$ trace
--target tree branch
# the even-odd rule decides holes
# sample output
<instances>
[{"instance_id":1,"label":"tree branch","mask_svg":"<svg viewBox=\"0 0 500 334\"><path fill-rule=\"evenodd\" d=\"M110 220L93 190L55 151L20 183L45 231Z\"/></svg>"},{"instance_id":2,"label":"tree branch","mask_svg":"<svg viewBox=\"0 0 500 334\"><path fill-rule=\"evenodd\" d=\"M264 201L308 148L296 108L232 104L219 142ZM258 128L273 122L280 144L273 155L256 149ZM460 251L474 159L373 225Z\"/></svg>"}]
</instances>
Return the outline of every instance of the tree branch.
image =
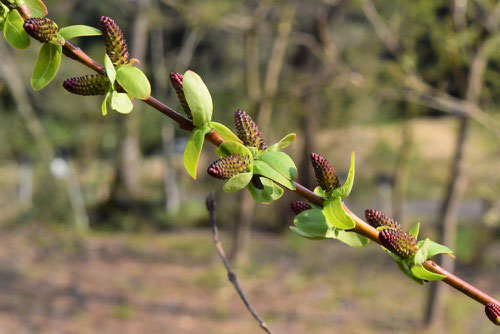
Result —
<instances>
[{"instance_id":1,"label":"tree branch","mask_svg":"<svg viewBox=\"0 0 500 334\"><path fill-rule=\"evenodd\" d=\"M450 273L449 273L431 260L427 260L424 265L427 269L439 274L447 276L443 281L454 288L481 303L485 305L489 303L500 305L499 301ZM143 101L173 120L178 123L181 128L187 131L191 131L195 128L191 121L160 101L151 96L141 101ZM76 60L101 74L106 75L105 69L81 50L70 42L66 42L63 49L65 55L72 59ZM378 237L379 231L375 229L370 225L354 214L344 205L347 213L352 217L356 224L356 227L350 230L369 238L380 245ZM295 192L309 201L322 207L323 199L310 190L295 182L296 188ZM13 9L18 10L21 15L24 19L30 18L31 14L26 6L13 6L8 0L0 0L4 4ZM215 131L206 135L206 139L218 147L224 141Z\"/></svg>"},{"instance_id":2,"label":"tree branch","mask_svg":"<svg viewBox=\"0 0 500 334\"><path fill-rule=\"evenodd\" d=\"M226 255L219 237L218 230L215 213L216 203L213 190L206 198L206 206L209 213L210 222L212 227L213 235L213 240L216 248L227 271L228 276L228 280L232 283L236 290L238 294L249 311L259 324L260 326L266 333L271 334L273 333L268 326L262 319L255 310L248 299L246 295L242 289L238 281L237 276L232 270Z\"/></svg>"}]
</instances>

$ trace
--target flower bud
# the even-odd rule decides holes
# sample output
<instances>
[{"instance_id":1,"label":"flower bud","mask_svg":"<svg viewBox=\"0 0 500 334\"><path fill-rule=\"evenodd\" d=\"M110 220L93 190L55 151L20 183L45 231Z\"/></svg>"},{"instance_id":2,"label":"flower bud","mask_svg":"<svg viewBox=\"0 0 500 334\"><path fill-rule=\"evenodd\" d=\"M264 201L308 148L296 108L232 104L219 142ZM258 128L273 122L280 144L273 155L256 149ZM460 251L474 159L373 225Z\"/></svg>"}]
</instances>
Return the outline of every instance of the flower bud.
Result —
<instances>
[{"instance_id":1,"label":"flower bud","mask_svg":"<svg viewBox=\"0 0 500 334\"><path fill-rule=\"evenodd\" d=\"M129 63L129 57L128 46L121 30L114 20L108 17L101 16L99 24L100 22L101 29L103 33L103 37L105 41L107 54L111 60L114 65L127 64Z\"/></svg>"},{"instance_id":2,"label":"flower bud","mask_svg":"<svg viewBox=\"0 0 500 334\"><path fill-rule=\"evenodd\" d=\"M485 312L487 316L495 325L500 326L500 306L497 304L492 303L488 303L485 307Z\"/></svg>"},{"instance_id":3,"label":"flower bud","mask_svg":"<svg viewBox=\"0 0 500 334\"><path fill-rule=\"evenodd\" d=\"M320 187L327 192L329 192L341 186L340 182L336 173L334 169L330 163L324 158L318 154L312 153L311 158L312 165L316 176L317 181Z\"/></svg>"},{"instance_id":4,"label":"flower bud","mask_svg":"<svg viewBox=\"0 0 500 334\"><path fill-rule=\"evenodd\" d=\"M23 26L28 35L37 40L43 43L51 42L53 39L57 39L57 33L59 30L59 28L55 22L49 19L45 18L30 18L24 22Z\"/></svg>"},{"instance_id":5,"label":"flower bud","mask_svg":"<svg viewBox=\"0 0 500 334\"><path fill-rule=\"evenodd\" d=\"M402 228L400 224L395 220L385 215L381 212L374 210L370 209L366 209L368 210L365 210L365 216L367 220L367 221L372 227L377 228L383 226L390 227L394 229L401 230L402 230Z\"/></svg>"},{"instance_id":6,"label":"flower bud","mask_svg":"<svg viewBox=\"0 0 500 334\"><path fill-rule=\"evenodd\" d=\"M188 104L186 100L184 92L182 83L183 77L183 75L179 73L170 73L170 77L171 83L183 108L184 111L187 115L189 119L192 119L192 114Z\"/></svg>"},{"instance_id":7,"label":"flower bud","mask_svg":"<svg viewBox=\"0 0 500 334\"><path fill-rule=\"evenodd\" d=\"M394 254L398 255L402 259L406 258L414 254L417 250L417 241L414 237L402 230L386 229L379 232L379 239L382 245Z\"/></svg>"},{"instance_id":8,"label":"flower bud","mask_svg":"<svg viewBox=\"0 0 500 334\"><path fill-rule=\"evenodd\" d=\"M243 142L245 146L250 146L255 147L260 150L265 150L267 147L267 145L262 137L261 132L256 124L246 112L238 109L235 113L235 123L237 131L237 135L239 139Z\"/></svg>"},{"instance_id":9,"label":"flower bud","mask_svg":"<svg viewBox=\"0 0 500 334\"><path fill-rule=\"evenodd\" d=\"M63 82L63 87L68 91L74 94L87 96L90 95L105 95L109 87L110 81L106 76L100 75L84 75L86 76L70 78Z\"/></svg>"},{"instance_id":10,"label":"flower bud","mask_svg":"<svg viewBox=\"0 0 500 334\"><path fill-rule=\"evenodd\" d=\"M295 201L290 204L291 210L295 213L293 214L297 215L304 211L312 209L311 205L309 203L302 201Z\"/></svg>"},{"instance_id":11,"label":"flower bud","mask_svg":"<svg viewBox=\"0 0 500 334\"><path fill-rule=\"evenodd\" d=\"M238 154L233 155L229 155L214 162L210 165L207 171L209 175L216 178L226 180L224 179L229 179L238 174L246 172L246 168L249 164L249 156L242 156Z\"/></svg>"}]
</instances>

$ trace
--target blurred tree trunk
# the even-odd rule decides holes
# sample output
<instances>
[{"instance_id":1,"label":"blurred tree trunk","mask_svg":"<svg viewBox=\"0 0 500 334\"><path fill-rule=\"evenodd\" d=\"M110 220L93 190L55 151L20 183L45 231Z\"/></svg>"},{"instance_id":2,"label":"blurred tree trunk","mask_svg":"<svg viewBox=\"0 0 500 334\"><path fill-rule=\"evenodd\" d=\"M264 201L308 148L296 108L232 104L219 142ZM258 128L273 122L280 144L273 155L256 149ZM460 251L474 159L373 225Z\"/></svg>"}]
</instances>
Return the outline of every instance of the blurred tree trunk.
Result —
<instances>
[{"instance_id":1,"label":"blurred tree trunk","mask_svg":"<svg viewBox=\"0 0 500 334\"><path fill-rule=\"evenodd\" d=\"M396 163L394 172L392 190L392 217L402 223L406 222L406 195L408 180L410 169L410 159L414 141L413 140L413 123L412 119L413 114L411 110L415 106L405 103L405 119L402 124L401 129L401 142L397 160Z\"/></svg>"},{"instance_id":2,"label":"blurred tree trunk","mask_svg":"<svg viewBox=\"0 0 500 334\"><path fill-rule=\"evenodd\" d=\"M133 112L128 115L124 116L123 126L124 136L121 143L114 182L112 186L111 195L113 199L118 198L127 201L136 198L140 193L140 181L139 183L141 156L139 137L140 133L140 112L143 105L135 102ZM141 60L145 58L148 36L149 21L147 13L147 7L150 1L148 0L139 0L138 5L136 18L133 24L130 53L132 57Z\"/></svg>"},{"instance_id":3,"label":"blurred tree trunk","mask_svg":"<svg viewBox=\"0 0 500 334\"><path fill-rule=\"evenodd\" d=\"M456 214L457 206L462 190L465 185L465 177L463 174L463 157L466 143L469 124L470 120L465 116L459 117L460 125L456 140L456 145L454 157L451 169L451 173L445 196L443 200L439 216L440 229L441 235L441 242L452 249L454 248L456 231ZM483 84L483 77L489 55L498 41L496 35L492 34L484 39L473 58L470 65L468 80L464 89L465 100L472 105L478 102ZM438 327L443 316L444 295L447 290L443 290L443 285L434 283L431 287L425 314L425 323L428 327L432 325ZM453 272L454 266L452 259L447 256L441 256L441 265L448 271Z\"/></svg>"}]
</instances>

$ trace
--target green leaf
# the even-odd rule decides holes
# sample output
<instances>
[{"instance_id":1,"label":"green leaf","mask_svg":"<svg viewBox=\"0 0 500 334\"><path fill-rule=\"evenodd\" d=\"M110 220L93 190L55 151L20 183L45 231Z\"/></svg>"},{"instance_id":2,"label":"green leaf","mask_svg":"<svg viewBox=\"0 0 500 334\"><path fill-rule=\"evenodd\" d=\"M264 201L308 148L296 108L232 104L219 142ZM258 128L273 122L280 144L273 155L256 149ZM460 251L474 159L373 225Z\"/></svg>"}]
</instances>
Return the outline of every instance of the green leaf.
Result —
<instances>
[{"instance_id":1,"label":"green leaf","mask_svg":"<svg viewBox=\"0 0 500 334\"><path fill-rule=\"evenodd\" d=\"M320 237L314 237L302 231L294 226L289 226L290 229L297 234L302 237L312 240L321 240L326 238Z\"/></svg>"},{"instance_id":2,"label":"green leaf","mask_svg":"<svg viewBox=\"0 0 500 334\"><path fill-rule=\"evenodd\" d=\"M252 179L253 173L249 172L245 173L242 173L234 176L226 182L223 188L226 192L230 193L238 191L246 187Z\"/></svg>"},{"instance_id":3,"label":"green leaf","mask_svg":"<svg viewBox=\"0 0 500 334\"><path fill-rule=\"evenodd\" d=\"M249 146L247 146L247 148L251 153L254 158L259 154L259 150L255 147Z\"/></svg>"},{"instance_id":4,"label":"green leaf","mask_svg":"<svg viewBox=\"0 0 500 334\"><path fill-rule=\"evenodd\" d=\"M411 267L411 271L414 276L423 280L434 281L438 281L443 279L447 277L446 276L434 273L429 271L421 265L416 265Z\"/></svg>"},{"instance_id":5,"label":"green leaf","mask_svg":"<svg viewBox=\"0 0 500 334\"><path fill-rule=\"evenodd\" d=\"M335 238L335 231L331 225L327 221L322 211L317 209L311 209L302 212L294 218L294 225L304 233L313 237L330 238Z\"/></svg>"},{"instance_id":6,"label":"green leaf","mask_svg":"<svg viewBox=\"0 0 500 334\"><path fill-rule=\"evenodd\" d=\"M254 174L262 175L286 187L291 190L295 190L296 188L294 182L288 179L276 170L270 166L266 162L259 160L254 160Z\"/></svg>"},{"instance_id":7,"label":"green leaf","mask_svg":"<svg viewBox=\"0 0 500 334\"><path fill-rule=\"evenodd\" d=\"M149 82L147 78L143 72L139 69L135 67L129 66L119 66L116 72L116 80L125 90L129 94L133 97L140 99L145 99L149 97L151 93L151 87Z\"/></svg>"},{"instance_id":8,"label":"green leaf","mask_svg":"<svg viewBox=\"0 0 500 334\"><path fill-rule=\"evenodd\" d=\"M259 157L259 160L263 161L275 170L290 180L295 180L297 177L297 169L294 162L287 154L283 152L274 151L266 152Z\"/></svg>"},{"instance_id":9,"label":"green leaf","mask_svg":"<svg viewBox=\"0 0 500 334\"><path fill-rule=\"evenodd\" d=\"M325 201L323 208L323 212L326 218L330 224L337 228L345 230L351 229L356 226L354 221L351 217L347 215L343 207L342 208L342 203L340 198L332 198L334 199L329 199Z\"/></svg>"},{"instance_id":10,"label":"green leaf","mask_svg":"<svg viewBox=\"0 0 500 334\"><path fill-rule=\"evenodd\" d=\"M248 148L238 142L232 141L225 141L216 149L216 153L222 158L229 155L233 154L238 154L242 156L250 156L248 157L253 158L252 154Z\"/></svg>"},{"instance_id":11,"label":"green leaf","mask_svg":"<svg viewBox=\"0 0 500 334\"><path fill-rule=\"evenodd\" d=\"M216 122L210 122L210 125L220 136L222 138L226 141L232 141L237 142L242 144L241 140L228 128L224 125L220 123Z\"/></svg>"},{"instance_id":12,"label":"green leaf","mask_svg":"<svg viewBox=\"0 0 500 334\"><path fill-rule=\"evenodd\" d=\"M106 94L101 106L102 115L104 116L107 115L107 105L108 99L109 99L111 94L109 90Z\"/></svg>"},{"instance_id":13,"label":"green leaf","mask_svg":"<svg viewBox=\"0 0 500 334\"><path fill-rule=\"evenodd\" d=\"M193 117L193 122L195 126L200 126L204 125L210 121L212 117L213 105L211 96L208 89L199 75L192 71L187 71L183 77L183 88L185 96Z\"/></svg>"},{"instance_id":14,"label":"green leaf","mask_svg":"<svg viewBox=\"0 0 500 334\"><path fill-rule=\"evenodd\" d=\"M265 189L257 189L252 183L248 184L248 189L252 196L255 201L265 204L268 204L278 199L282 196L284 192L282 188L278 186L272 181L266 178L259 178L261 182Z\"/></svg>"},{"instance_id":15,"label":"green leaf","mask_svg":"<svg viewBox=\"0 0 500 334\"><path fill-rule=\"evenodd\" d=\"M318 187L315 188L313 192L317 195L323 198L323 199L327 199L327 194L322 188L318 186Z\"/></svg>"},{"instance_id":16,"label":"green leaf","mask_svg":"<svg viewBox=\"0 0 500 334\"><path fill-rule=\"evenodd\" d=\"M292 134L289 134L283 138L277 143L278 145L277 149L280 150L281 150L287 147L296 139L296 134L294 133L290 133Z\"/></svg>"},{"instance_id":17,"label":"green leaf","mask_svg":"<svg viewBox=\"0 0 500 334\"><path fill-rule=\"evenodd\" d=\"M335 232L336 238L346 244L352 247L356 247L358 248L363 247L369 244L370 240L370 239L363 236L355 232L349 232L344 230L338 229L336 229Z\"/></svg>"},{"instance_id":18,"label":"green leaf","mask_svg":"<svg viewBox=\"0 0 500 334\"><path fill-rule=\"evenodd\" d=\"M37 18L41 18L47 15L48 12L46 7L42 0L24 0L25 3L30 9L32 16Z\"/></svg>"},{"instance_id":19,"label":"green leaf","mask_svg":"<svg viewBox=\"0 0 500 334\"><path fill-rule=\"evenodd\" d=\"M412 272L410 270L408 266L405 262L396 261L396 263L399 269L408 277L415 282L420 285L423 285L424 283L422 280L414 276Z\"/></svg>"},{"instance_id":20,"label":"green leaf","mask_svg":"<svg viewBox=\"0 0 500 334\"><path fill-rule=\"evenodd\" d=\"M427 258L428 252L429 239L427 238L419 245L418 249L414 255L413 257L413 261L415 265L420 265L424 263L428 257Z\"/></svg>"},{"instance_id":21,"label":"green leaf","mask_svg":"<svg viewBox=\"0 0 500 334\"><path fill-rule=\"evenodd\" d=\"M109 56L106 53L104 60L104 64L106 71L106 73L111 83L112 90L113 89L115 88L113 87L116 79L116 70Z\"/></svg>"},{"instance_id":22,"label":"green leaf","mask_svg":"<svg viewBox=\"0 0 500 334\"><path fill-rule=\"evenodd\" d=\"M205 127L203 128L195 128L191 133L186 146L184 153L183 162L186 169L190 176L196 179L197 175L197 168L198 162L202 149L205 135L212 129Z\"/></svg>"},{"instance_id":23,"label":"green leaf","mask_svg":"<svg viewBox=\"0 0 500 334\"><path fill-rule=\"evenodd\" d=\"M344 198L348 197L352 189L354 180L355 172L355 154L356 153L352 152L351 157L351 162L349 171L348 176L344 185L343 186L332 191L332 195L335 197L341 196L339 197Z\"/></svg>"},{"instance_id":24,"label":"green leaf","mask_svg":"<svg viewBox=\"0 0 500 334\"><path fill-rule=\"evenodd\" d=\"M428 244L428 248L427 259L428 259L438 254L442 254L443 253L453 257L453 251L447 247L441 244L435 242L429 239Z\"/></svg>"},{"instance_id":25,"label":"green leaf","mask_svg":"<svg viewBox=\"0 0 500 334\"><path fill-rule=\"evenodd\" d=\"M102 35L102 31L96 28L90 26L82 25L74 25L70 26L64 27L59 30L59 33L63 38L67 40L72 39L77 37L88 36L95 36Z\"/></svg>"},{"instance_id":26,"label":"green leaf","mask_svg":"<svg viewBox=\"0 0 500 334\"><path fill-rule=\"evenodd\" d=\"M418 238L420 224L419 222L416 224L410 229L409 234L416 238Z\"/></svg>"},{"instance_id":27,"label":"green leaf","mask_svg":"<svg viewBox=\"0 0 500 334\"><path fill-rule=\"evenodd\" d=\"M60 66L62 53L62 48L60 45L44 43L41 48L35 65L31 79L31 84L34 90L38 90L42 89L50 83L57 73Z\"/></svg>"},{"instance_id":28,"label":"green leaf","mask_svg":"<svg viewBox=\"0 0 500 334\"><path fill-rule=\"evenodd\" d=\"M123 114L127 114L131 112L133 108L133 105L128 95L124 93L119 93L115 91L112 92L111 101L111 108L116 111Z\"/></svg>"},{"instance_id":29,"label":"green leaf","mask_svg":"<svg viewBox=\"0 0 500 334\"><path fill-rule=\"evenodd\" d=\"M17 10L12 10L7 14L6 19L4 25L4 36L8 43L15 48L20 49L27 49L30 45L30 39L23 27L24 21L20 15Z\"/></svg>"}]
</instances>

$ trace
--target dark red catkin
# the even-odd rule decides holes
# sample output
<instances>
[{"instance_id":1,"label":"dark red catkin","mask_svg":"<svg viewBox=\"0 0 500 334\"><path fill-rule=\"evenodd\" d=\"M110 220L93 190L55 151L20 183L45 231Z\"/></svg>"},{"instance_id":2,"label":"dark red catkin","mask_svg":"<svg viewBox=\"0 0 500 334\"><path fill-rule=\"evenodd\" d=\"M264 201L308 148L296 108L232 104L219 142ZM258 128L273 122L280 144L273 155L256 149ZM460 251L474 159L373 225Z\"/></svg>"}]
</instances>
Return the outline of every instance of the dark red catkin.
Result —
<instances>
[{"instance_id":1,"label":"dark red catkin","mask_svg":"<svg viewBox=\"0 0 500 334\"><path fill-rule=\"evenodd\" d=\"M121 30L114 20L110 18L105 16L101 16L99 23L102 31L106 46L106 50L107 54L111 60L114 65L127 64L129 63L129 57L128 46L126 41Z\"/></svg>"},{"instance_id":2,"label":"dark red catkin","mask_svg":"<svg viewBox=\"0 0 500 334\"><path fill-rule=\"evenodd\" d=\"M304 201L295 201L290 204L291 210L295 213L293 214L297 215L304 211L312 209L311 205L308 203Z\"/></svg>"},{"instance_id":3,"label":"dark red catkin","mask_svg":"<svg viewBox=\"0 0 500 334\"><path fill-rule=\"evenodd\" d=\"M391 229L383 229L379 234L379 239L382 245L394 254L398 255L402 259L406 258L414 254L417 250L417 240L412 236L404 231Z\"/></svg>"},{"instance_id":4,"label":"dark red catkin","mask_svg":"<svg viewBox=\"0 0 500 334\"><path fill-rule=\"evenodd\" d=\"M311 160L318 184L325 191L329 192L341 186L339 179L334 169L330 163L324 158L316 153L311 153Z\"/></svg>"},{"instance_id":5,"label":"dark red catkin","mask_svg":"<svg viewBox=\"0 0 500 334\"><path fill-rule=\"evenodd\" d=\"M86 76L70 78L64 81L63 86L66 90L74 94L87 96L94 95L105 95L109 87L110 83L109 79L102 75L84 75Z\"/></svg>"},{"instance_id":6,"label":"dark red catkin","mask_svg":"<svg viewBox=\"0 0 500 334\"><path fill-rule=\"evenodd\" d=\"M485 311L486 315L495 325L500 326L500 307L498 304L488 303L485 307Z\"/></svg>"},{"instance_id":7,"label":"dark red catkin","mask_svg":"<svg viewBox=\"0 0 500 334\"><path fill-rule=\"evenodd\" d=\"M235 113L234 117L235 119L235 126L237 131L237 135L239 139L243 142L245 146L250 146L255 147L260 150L266 150L267 146L257 125L245 111L238 109Z\"/></svg>"},{"instance_id":8,"label":"dark red catkin","mask_svg":"<svg viewBox=\"0 0 500 334\"><path fill-rule=\"evenodd\" d=\"M368 210L365 210L365 216L367 220L367 221L372 227L377 228L383 226L389 227L400 230L402 229L401 225L395 220L383 214L382 212L370 209L366 209Z\"/></svg>"},{"instance_id":9,"label":"dark red catkin","mask_svg":"<svg viewBox=\"0 0 500 334\"><path fill-rule=\"evenodd\" d=\"M229 179L234 176L242 173L246 172L246 168L249 164L249 160L248 156L242 156L238 154L233 155L229 155L223 158L219 159L214 162L209 166L207 171L210 176L220 179Z\"/></svg>"},{"instance_id":10,"label":"dark red catkin","mask_svg":"<svg viewBox=\"0 0 500 334\"><path fill-rule=\"evenodd\" d=\"M185 97L182 81L183 81L183 75L179 73L170 73L170 81L182 106L184 111L190 120L191 118L192 120L192 114L188 104Z\"/></svg>"},{"instance_id":11,"label":"dark red catkin","mask_svg":"<svg viewBox=\"0 0 500 334\"><path fill-rule=\"evenodd\" d=\"M57 33L59 30L59 28L55 22L49 19L45 18L32 18L25 20L23 26L27 34L33 38L43 43L51 42L53 39L57 39Z\"/></svg>"}]
</instances>

